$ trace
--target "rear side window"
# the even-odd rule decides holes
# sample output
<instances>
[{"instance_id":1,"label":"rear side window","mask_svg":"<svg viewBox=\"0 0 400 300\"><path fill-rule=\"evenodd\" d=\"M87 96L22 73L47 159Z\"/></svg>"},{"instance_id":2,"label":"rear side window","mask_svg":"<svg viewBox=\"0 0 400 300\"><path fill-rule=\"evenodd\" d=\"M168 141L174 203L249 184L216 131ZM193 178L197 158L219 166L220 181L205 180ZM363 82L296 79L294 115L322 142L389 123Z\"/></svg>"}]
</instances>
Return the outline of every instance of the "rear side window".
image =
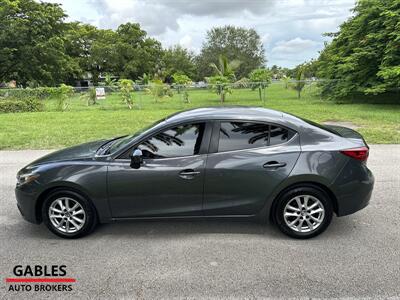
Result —
<instances>
[{"instance_id":1,"label":"rear side window","mask_svg":"<svg viewBox=\"0 0 400 300\"><path fill-rule=\"evenodd\" d=\"M281 144L289 140L295 133L291 130L273 125L263 123L245 122L221 122L219 137L218 152L247 149Z\"/></svg>"},{"instance_id":2,"label":"rear side window","mask_svg":"<svg viewBox=\"0 0 400 300\"><path fill-rule=\"evenodd\" d=\"M294 131L284 128L272 125L270 125L270 134L269 145L277 145L286 142L291 139L294 135Z\"/></svg>"}]
</instances>

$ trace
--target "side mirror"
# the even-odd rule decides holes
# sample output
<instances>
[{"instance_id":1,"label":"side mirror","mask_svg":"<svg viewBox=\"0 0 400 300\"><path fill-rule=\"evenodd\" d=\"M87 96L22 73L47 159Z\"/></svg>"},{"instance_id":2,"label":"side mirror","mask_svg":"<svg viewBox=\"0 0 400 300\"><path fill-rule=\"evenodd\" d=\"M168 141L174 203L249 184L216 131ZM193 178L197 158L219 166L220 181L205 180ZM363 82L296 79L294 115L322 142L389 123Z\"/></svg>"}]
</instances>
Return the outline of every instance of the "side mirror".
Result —
<instances>
[{"instance_id":1,"label":"side mirror","mask_svg":"<svg viewBox=\"0 0 400 300\"><path fill-rule=\"evenodd\" d=\"M131 160L130 165L130 167L135 169L139 169L141 165L143 162L142 151L139 149L134 149L131 155L130 156Z\"/></svg>"}]
</instances>

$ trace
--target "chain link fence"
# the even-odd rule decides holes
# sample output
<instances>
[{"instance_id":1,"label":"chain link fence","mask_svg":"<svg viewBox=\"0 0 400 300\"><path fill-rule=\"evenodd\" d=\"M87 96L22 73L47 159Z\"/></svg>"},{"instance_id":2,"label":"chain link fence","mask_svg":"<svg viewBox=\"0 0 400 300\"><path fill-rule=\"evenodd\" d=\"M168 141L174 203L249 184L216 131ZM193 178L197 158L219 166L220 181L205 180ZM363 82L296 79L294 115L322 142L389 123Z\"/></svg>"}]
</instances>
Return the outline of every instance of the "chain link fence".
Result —
<instances>
[{"instance_id":1,"label":"chain link fence","mask_svg":"<svg viewBox=\"0 0 400 300\"><path fill-rule=\"evenodd\" d=\"M0 100L15 98L22 99L28 97L44 100L52 100L56 101L62 97L71 102L70 106L79 107L86 105L99 104L101 109L118 109L124 106L127 97L131 99L133 108L138 109L149 108L155 103L161 103L160 107L167 109L181 109L189 106L220 105L247 105L268 106L269 101L283 103L287 101L314 101L326 100L321 95L321 85L328 86L331 81L315 80L274 80L270 82L260 82L240 81L235 83L221 84L211 84L204 82L185 84L139 84L133 83L128 92L117 85L108 86L102 85L98 86L74 87L70 89L70 94L66 95L60 94L60 88L45 87L35 88L0 88ZM389 103L400 103L400 88L394 88L390 96ZM362 99L367 99L372 96L363 96ZM105 97L100 97L104 91ZM49 110L54 109L49 104ZM384 97L378 96L383 101Z\"/></svg>"}]
</instances>

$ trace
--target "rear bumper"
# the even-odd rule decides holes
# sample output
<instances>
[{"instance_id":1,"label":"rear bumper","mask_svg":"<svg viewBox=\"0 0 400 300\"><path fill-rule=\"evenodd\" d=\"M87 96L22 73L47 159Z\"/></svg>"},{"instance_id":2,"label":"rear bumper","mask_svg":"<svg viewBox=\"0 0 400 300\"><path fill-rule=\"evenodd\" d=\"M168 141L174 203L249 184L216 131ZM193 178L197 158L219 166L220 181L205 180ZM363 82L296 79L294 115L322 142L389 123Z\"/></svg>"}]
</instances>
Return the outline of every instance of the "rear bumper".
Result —
<instances>
[{"instance_id":1,"label":"rear bumper","mask_svg":"<svg viewBox=\"0 0 400 300\"><path fill-rule=\"evenodd\" d=\"M28 190L24 190L20 187L17 186L15 189L15 194L17 202L17 206L20 212L24 219L32 223L37 224L41 223L37 216L36 211L36 194L31 192Z\"/></svg>"},{"instance_id":2,"label":"rear bumper","mask_svg":"<svg viewBox=\"0 0 400 300\"><path fill-rule=\"evenodd\" d=\"M335 193L337 200L337 216L345 216L356 212L366 207L369 203L372 193L374 185L374 177L371 171L363 164L354 161L350 161L338 177L333 185L335 188Z\"/></svg>"}]
</instances>

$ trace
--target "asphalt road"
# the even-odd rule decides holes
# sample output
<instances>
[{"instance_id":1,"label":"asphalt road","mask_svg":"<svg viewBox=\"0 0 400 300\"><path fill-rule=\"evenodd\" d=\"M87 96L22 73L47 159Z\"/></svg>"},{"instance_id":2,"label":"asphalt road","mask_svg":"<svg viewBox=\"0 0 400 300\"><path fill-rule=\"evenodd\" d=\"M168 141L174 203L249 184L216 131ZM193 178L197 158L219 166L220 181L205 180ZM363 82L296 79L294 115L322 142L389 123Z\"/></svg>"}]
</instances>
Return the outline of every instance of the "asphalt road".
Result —
<instances>
[{"instance_id":1,"label":"asphalt road","mask_svg":"<svg viewBox=\"0 0 400 300\"><path fill-rule=\"evenodd\" d=\"M131 222L102 225L90 236L77 240L63 240L53 235L42 225L33 225L24 221L16 208L14 193L15 175L18 169L47 152L41 151L0 151L0 275L2 279L0 292L1 298L20 298L40 299L61 297L76 298L132 298L215 297L219 298L298 297L341 297L400 298L400 145L372 145L368 164L376 178L376 185L370 205L365 209L353 215L335 219L324 234L311 240L301 241L287 238L271 226L259 224L227 221ZM62 264L67 266L67 275L77 279L72 292L10 292L4 278L11 277L14 265L49 265Z\"/></svg>"}]
</instances>

